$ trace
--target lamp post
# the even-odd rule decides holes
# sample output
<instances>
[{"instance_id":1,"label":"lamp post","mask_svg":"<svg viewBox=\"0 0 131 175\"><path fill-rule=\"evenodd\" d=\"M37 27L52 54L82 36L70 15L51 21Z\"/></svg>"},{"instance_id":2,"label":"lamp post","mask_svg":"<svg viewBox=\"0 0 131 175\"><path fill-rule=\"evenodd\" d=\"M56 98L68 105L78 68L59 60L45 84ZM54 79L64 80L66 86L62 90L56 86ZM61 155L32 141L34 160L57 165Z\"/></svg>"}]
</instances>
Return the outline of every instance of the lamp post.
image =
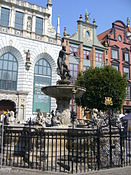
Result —
<instances>
[{"instance_id":1,"label":"lamp post","mask_svg":"<svg viewBox=\"0 0 131 175\"><path fill-rule=\"evenodd\" d=\"M5 124L6 119L6 115L7 113L8 112L4 111L2 116L3 116L2 120L1 133L1 167L2 169L3 161L3 157L4 151L3 153L4 149L3 151L4 147L4 127L6 123Z\"/></svg>"},{"instance_id":2,"label":"lamp post","mask_svg":"<svg viewBox=\"0 0 131 175\"><path fill-rule=\"evenodd\" d=\"M109 120L109 132L110 140L109 138L110 148L110 167L112 167L112 144L111 131L111 113L110 106L114 105L113 104L112 99L111 97L105 97L105 105L108 106Z\"/></svg>"},{"instance_id":3,"label":"lamp post","mask_svg":"<svg viewBox=\"0 0 131 175\"><path fill-rule=\"evenodd\" d=\"M73 106L71 112L71 117L72 127L74 130L75 119L76 121L77 116L76 111L75 113L74 108ZM75 95L77 91L77 89L75 88L73 88L72 92L73 94L73 96L72 100L74 101L75 99Z\"/></svg>"}]
</instances>

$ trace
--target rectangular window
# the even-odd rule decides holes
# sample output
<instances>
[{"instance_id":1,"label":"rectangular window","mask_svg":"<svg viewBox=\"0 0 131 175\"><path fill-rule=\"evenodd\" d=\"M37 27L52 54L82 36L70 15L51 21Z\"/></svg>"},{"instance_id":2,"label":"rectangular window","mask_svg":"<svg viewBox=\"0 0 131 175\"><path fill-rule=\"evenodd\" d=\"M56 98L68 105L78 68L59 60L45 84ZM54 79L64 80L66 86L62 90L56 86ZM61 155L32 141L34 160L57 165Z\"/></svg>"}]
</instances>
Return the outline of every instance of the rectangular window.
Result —
<instances>
[{"instance_id":1,"label":"rectangular window","mask_svg":"<svg viewBox=\"0 0 131 175\"><path fill-rule=\"evenodd\" d=\"M74 84L76 79L77 79L78 69L78 65L76 64L70 64L70 68L69 66L70 70L69 68L71 77L71 83Z\"/></svg>"},{"instance_id":2,"label":"rectangular window","mask_svg":"<svg viewBox=\"0 0 131 175\"><path fill-rule=\"evenodd\" d=\"M96 61L96 67L102 67L104 65L103 58L103 53L99 53L97 52L95 53Z\"/></svg>"},{"instance_id":3,"label":"rectangular window","mask_svg":"<svg viewBox=\"0 0 131 175\"><path fill-rule=\"evenodd\" d=\"M126 100L130 100L130 86L127 86L126 91Z\"/></svg>"},{"instance_id":4,"label":"rectangular window","mask_svg":"<svg viewBox=\"0 0 131 175\"><path fill-rule=\"evenodd\" d=\"M95 55L96 53L96 62L101 62L102 64L103 60L103 54L101 53L97 53L96 51Z\"/></svg>"},{"instance_id":5,"label":"rectangular window","mask_svg":"<svg viewBox=\"0 0 131 175\"><path fill-rule=\"evenodd\" d=\"M85 48L83 50L83 71L84 71L88 68L89 68L91 63L90 62L90 51Z\"/></svg>"},{"instance_id":6,"label":"rectangular window","mask_svg":"<svg viewBox=\"0 0 131 175\"><path fill-rule=\"evenodd\" d=\"M43 19L38 17L36 17L36 29L35 27L36 34L41 35L43 34Z\"/></svg>"},{"instance_id":7,"label":"rectangular window","mask_svg":"<svg viewBox=\"0 0 131 175\"><path fill-rule=\"evenodd\" d=\"M90 52L86 50L83 50L83 59L89 60L89 56Z\"/></svg>"},{"instance_id":8,"label":"rectangular window","mask_svg":"<svg viewBox=\"0 0 131 175\"><path fill-rule=\"evenodd\" d=\"M112 49L111 52L112 59L119 59L118 52L118 50L114 49Z\"/></svg>"},{"instance_id":9,"label":"rectangular window","mask_svg":"<svg viewBox=\"0 0 131 175\"><path fill-rule=\"evenodd\" d=\"M9 19L10 13L10 9L9 9L2 7L1 10L0 21L0 25L7 27L9 26Z\"/></svg>"},{"instance_id":10,"label":"rectangular window","mask_svg":"<svg viewBox=\"0 0 131 175\"><path fill-rule=\"evenodd\" d=\"M129 62L129 53L128 52L124 52L123 50L123 61Z\"/></svg>"},{"instance_id":11,"label":"rectangular window","mask_svg":"<svg viewBox=\"0 0 131 175\"><path fill-rule=\"evenodd\" d=\"M128 67L123 67L123 74L126 74L127 75L127 79L130 79L130 72Z\"/></svg>"},{"instance_id":12,"label":"rectangular window","mask_svg":"<svg viewBox=\"0 0 131 175\"><path fill-rule=\"evenodd\" d=\"M24 13L16 11L15 20L15 28L19 30L23 30L23 23Z\"/></svg>"},{"instance_id":13,"label":"rectangular window","mask_svg":"<svg viewBox=\"0 0 131 175\"><path fill-rule=\"evenodd\" d=\"M79 56L79 52L78 45L75 45L71 44L70 47L70 54L71 52L70 56L71 55L78 58Z\"/></svg>"}]
</instances>

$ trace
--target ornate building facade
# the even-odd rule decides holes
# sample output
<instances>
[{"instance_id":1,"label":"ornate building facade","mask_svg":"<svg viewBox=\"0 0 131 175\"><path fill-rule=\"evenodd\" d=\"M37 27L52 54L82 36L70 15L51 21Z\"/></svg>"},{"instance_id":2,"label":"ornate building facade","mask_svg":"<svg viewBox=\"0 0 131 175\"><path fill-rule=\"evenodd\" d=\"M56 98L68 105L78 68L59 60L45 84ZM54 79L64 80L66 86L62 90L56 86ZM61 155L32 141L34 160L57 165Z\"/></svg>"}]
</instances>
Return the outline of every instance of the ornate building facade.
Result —
<instances>
[{"instance_id":1,"label":"ornate building facade","mask_svg":"<svg viewBox=\"0 0 131 175\"><path fill-rule=\"evenodd\" d=\"M59 17L58 19L57 32L52 25L52 0L48 0L47 5L45 8L26 2L22 0L1 0L0 5L0 111L7 110L13 110L17 115L19 120L22 121L35 115L37 111L46 112L50 112L51 109L56 107L55 101L44 95L41 91L41 86L52 85L56 83L58 77L56 72L57 62L58 55L61 48Z\"/></svg>"},{"instance_id":2,"label":"ornate building facade","mask_svg":"<svg viewBox=\"0 0 131 175\"><path fill-rule=\"evenodd\" d=\"M82 19L82 15L80 15L80 17L78 21L77 22L77 31L71 36L66 33L66 27L64 31L63 43L66 47L67 52L69 52L73 53L68 56L67 57L67 63L69 67L71 73L72 79L72 83L73 85L77 77L78 72L82 72L89 68L90 67L94 68L95 67L102 67L107 64L108 58L107 59L106 49L99 41L97 37L96 30L97 27L95 23L95 20L93 20L93 23L90 23L88 13L86 12L85 16L85 20ZM80 108L76 108L74 101L73 100L71 105L74 110L77 110L77 113L79 116L80 119L82 115L82 109Z\"/></svg>"},{"instance_id":3,"label":"ornate building facade","mask_svg":"<svg viewBox=\"0 0 131 175\"><path fill-rule=\"evenodd\" d=\"M113 23L112 24L112 28L98 35L98 38L101 43L108 48L108 54L109 64L116 69L121 72L121 75L126 74L127 74L127 79L128 83L127 90L127 94L125 102L123 107L123 111L124 113L128 113L131 112L131 50L130 31L129 20L127 20L127 25L125 25L122 21L118 20Z\"/></svg>"}]
</instances>

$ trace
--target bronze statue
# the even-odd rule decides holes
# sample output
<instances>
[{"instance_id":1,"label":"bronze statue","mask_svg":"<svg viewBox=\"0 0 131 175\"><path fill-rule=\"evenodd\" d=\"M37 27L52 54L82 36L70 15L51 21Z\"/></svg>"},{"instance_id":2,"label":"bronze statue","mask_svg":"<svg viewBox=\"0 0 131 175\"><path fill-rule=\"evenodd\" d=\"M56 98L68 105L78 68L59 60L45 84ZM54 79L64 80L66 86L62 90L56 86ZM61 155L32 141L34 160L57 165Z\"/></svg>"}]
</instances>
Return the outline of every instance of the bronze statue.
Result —
<instances>
[{"instance_id":1,"label":"bronze statue","mask_svg":"<svg viewBox=\"0 0 131 175\"><path fill-rule=\"evenodd\" d=\"M58 74L61 78L61 80L70 80L71 78L70 72L67 65L65 61L66 59L66 55L70 55L71 54L66 52L66 47L64 46L62 46L62 50L60 50L58 59L57 60L57 66L58 64L57 72Z\"/></svg>"},{"instance_id":2,"label":"bronze statue","mask_svg":"<svg viewBox=\"0 0 131 175\"><path fill-rule=\"evenodd\" d=\"M26 61L29 62L30 62L30 51L29 49L26 53Z\"/></svg>"}]
</instances>

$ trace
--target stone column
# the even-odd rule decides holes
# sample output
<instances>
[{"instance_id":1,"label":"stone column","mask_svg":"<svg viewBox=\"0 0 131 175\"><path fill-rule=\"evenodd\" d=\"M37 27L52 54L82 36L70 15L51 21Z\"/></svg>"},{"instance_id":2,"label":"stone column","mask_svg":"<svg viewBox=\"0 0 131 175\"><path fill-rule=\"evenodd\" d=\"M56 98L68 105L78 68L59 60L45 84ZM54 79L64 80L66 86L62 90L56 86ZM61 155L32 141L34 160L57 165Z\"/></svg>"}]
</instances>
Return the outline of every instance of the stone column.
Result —
<instances>
[{"instance_id":1,"label":"stone column","mask_svg":"<svg viewBox=\"0 0 131 175\"><path fill-rule=\"evenodd\" d=\"M27 11L25 11L24 16L23 26L23 30L27 30L27 20L28 14L27 16Z\"/></svg>"},{"instance_id":2,"label":"stone column","mask_svg":"<svg viewBox=\"0 0 131 175\"><path fill-rule=\"evenodd\" d=\"M43 17L43 33L41 34L45 35L45 19Z\"/></svg>"},{"instance_id":3,"label":"stone column","mask_svg":"<svg viewBox=\"0 0 131 175\"><path fill-rule=\"evenodd\" d=\"M9 25L9 27L14 28L15 26L15 8L13 6L10 12Z\"/></svg>"},{"instance_id":4,"label":"stone column","mask_svg":"<svg viewBox=\"0 0 131 175\"><path fill-rule=\"evenodd\" d=\"M83 72L83 44L80 44L79 47L79 72ZM82 117L82 107L78 107L77 105L77 115L80 120Z\"/></svg>"},{"instance_id":5,"label":"stone column","mask_svg":"<svg viewBox=\"0 0 131 175\"><path fill-rule=\"evenodd\" d=\"M92 63L91 67L94 68L95 68L96 64L95 51L95 47L93 47L92 50Z\"/></svg>"},{"instance_id":6,"label":"stone column","mask_svg":"<svg viewBox=\"0 0 131 175\"><path fill-rule=\"evenodd\" d=\"M66 45L66 52L69 53L70 52L70 48L69 41L65 39L64 42L65 47ZM66 63L68 66L69 69L69 56L67 54L66 59Z\"/></svg>"},{"instance_id":7,"label":"stone column","mask_svg":"<svg viewBox=\"0 0 131 175\"><path fill-rule=\"evenodd\" d=\"M15 22L15 9L16 8L12 7L10 12L9 23L9 29L10 27L9 32L12 34L14 34Z\"/></svg>"},{"instance_id":8,"label":"stone column","mask_svg":"<svg viewBox=\"0 0 131 175\"><path fill-rule=\"evenodd\" d=\"M26 36L27 34L27 19L28 15L26 10L24 13L23 26L23 35Z\"/></svg>"},{"instance_id":9,"label":"stone column","mask_svg":"<svg viewBox=\"0 0 131 175\"><path fill-rule=\"evenodd\" d=\"M83 44L80 44L79 47L79 72L82 72L83 70Z\"/></svg>"},{"instance_id":10,"label":"stone column","mask_svg":"<svg viewBox=\"0 0 131 175\"><path fill-rule=\"evenodd\" d=\"M32 39L35 39L35 33L36 21L36 15L37 14L33 13L32 20Z\"/></svg>"},{"instance_id":11,"label":"stone column","mask_svg":"<svg viewBox=\"0 0 131 175\"><path fill-rule=\"evenodd\" d=\"M103 52L103 56L104 66L108 65L108 50L106 50Z\"/></svg>"},{"instance_id":12,"label":"stone column","mask_svg":"<svg viewBox=\"0 0 131 175\"><path fill-rule=\"evenodd\" d=\"M47 38L47 39L48 42L48 37L47 37L48 35L48 30L49 20L47 16L45 16L44 20L45 26L44 30L44 34Z\"/></svg>"}]
</instances>

